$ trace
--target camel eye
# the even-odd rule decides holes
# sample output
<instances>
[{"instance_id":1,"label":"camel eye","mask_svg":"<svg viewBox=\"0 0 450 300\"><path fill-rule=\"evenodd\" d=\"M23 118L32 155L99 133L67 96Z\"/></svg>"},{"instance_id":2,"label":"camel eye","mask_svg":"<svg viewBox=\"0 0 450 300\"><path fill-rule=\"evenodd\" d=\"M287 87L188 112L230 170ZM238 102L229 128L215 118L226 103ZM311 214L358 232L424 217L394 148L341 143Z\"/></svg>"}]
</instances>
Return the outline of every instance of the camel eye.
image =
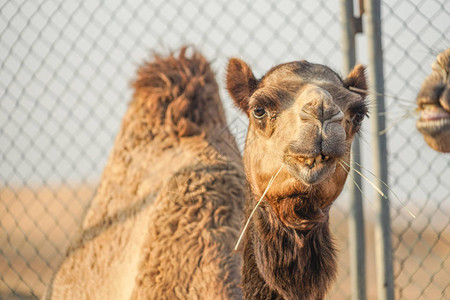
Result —
<instances>
[{"instance_id":1,"label":"camel eye","mask_svg":"<svg viewBox=\"0 0 450 300\"><path fill-rule=\"evenodd\" d=\"M266 113L265 109L261 107L258 107L253 110L253 116L254 114L255 118L260 119L266 115Z\"/></svg>"},{"instance_id":2,"label":"camel eye","mask_svg":"<svg viewBox=\"0 0 450 300\"><path fill-rule=\"evenodd\" d=\"M353 124L356 126L361 125L362 121L364 120L365 114L360 112L358 114L357 112L353 118Z\"/></svg>"}]
</instances>

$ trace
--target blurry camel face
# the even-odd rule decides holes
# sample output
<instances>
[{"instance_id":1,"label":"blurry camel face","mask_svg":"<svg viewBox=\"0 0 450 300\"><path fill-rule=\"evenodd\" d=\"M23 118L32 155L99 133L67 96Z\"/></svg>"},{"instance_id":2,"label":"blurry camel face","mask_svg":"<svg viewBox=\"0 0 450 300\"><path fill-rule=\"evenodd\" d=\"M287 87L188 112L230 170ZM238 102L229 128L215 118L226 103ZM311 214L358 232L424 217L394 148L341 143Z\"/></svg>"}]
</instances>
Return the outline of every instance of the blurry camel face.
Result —
<instances>
[{"instance_id":1,"label":"blurry camel face","mask_svg":"<svg viewBox=\"0 0 450 300\"><path fill-rule=\"evenodd\" d=\"M443 152L450 152L450 48L438 55L436 60L432 66L433 71L424 81L417 98L417 103L420 113L420 118L417 123L417 127L424 137L429 146L438 151Z\"/></svg>"},{"instance_id":2,"label":"blurry camel face","mask_svg":"<svg viewBox=\"0 0 450 300\"><path fill-rule=\"evenodd\" d=\"M333 201L341 191L347 175L338 161L349 161L351 144L355 133L359 130L362 121L367 113L367 108L362 96L349 90L350 86L366 89L364 66L358 65L344 81L333 71L325 66L304 61L292 62L274 67L259 80L255 78L249 66L239 59L230 59L227 76L227 88L236 105L246 113L249 119L249 126L244 157L247 177L257 191L262 192L270 179L284 162L285 167L278 177L277 182L267 196L280 197L315 191L322 194L329 201Z\"/></svg>"}]
</instances>

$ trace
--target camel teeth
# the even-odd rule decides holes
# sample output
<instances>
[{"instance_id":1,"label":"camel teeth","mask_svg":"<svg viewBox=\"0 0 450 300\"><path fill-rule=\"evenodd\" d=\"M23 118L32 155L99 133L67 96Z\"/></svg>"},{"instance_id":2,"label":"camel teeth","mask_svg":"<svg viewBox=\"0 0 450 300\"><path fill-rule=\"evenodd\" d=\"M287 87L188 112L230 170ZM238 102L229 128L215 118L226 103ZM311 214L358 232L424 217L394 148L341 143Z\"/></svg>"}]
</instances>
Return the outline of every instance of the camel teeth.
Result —
<instances>
[{"instance_id":1,"label":"camel teeth","mask_svg":"<svg viewBox=\"0 0 450 300\"><path fill-rule=\"evenodd\" d=\"M325 156L324 160L327 161L325 160L329 160L329 156Z\"/></svg>"},{"instance_id":2,"label":"camel teeth","mask_svg":"<svg viewBox=\"0 0 450 300\"><path fill-rule=\"evenodd\" d=\"M309 166L313 165L313 164L315 160L315 158L309 158L305 159L305 164Z\"/></svg>"},{"instance_id":3,"label":"camel teeth","mask_svg":"<svg viewBox=\"0 0 450 300\"><path fill-rule=\"evenodd\" d=\"M316 164L317 163L320 163L322 160L322 155L318 155L315 159Z\"/></svg>"}]
</instances>

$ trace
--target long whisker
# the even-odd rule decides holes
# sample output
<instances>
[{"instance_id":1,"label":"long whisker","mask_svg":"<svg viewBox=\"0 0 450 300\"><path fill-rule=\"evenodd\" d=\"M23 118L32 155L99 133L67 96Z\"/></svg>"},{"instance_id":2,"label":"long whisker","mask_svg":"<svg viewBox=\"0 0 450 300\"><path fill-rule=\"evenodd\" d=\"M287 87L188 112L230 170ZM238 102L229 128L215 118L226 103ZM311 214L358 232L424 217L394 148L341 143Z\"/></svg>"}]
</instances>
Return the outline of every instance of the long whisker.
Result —
<instances>
[{"instance_id":1,"label":"long whisker","mask_svg":"<svg viewBox=\"0 0 450 300\"><path fill-rule=\"evenodd\" d=\"M236 252L247 228L249 224L251 219L257 208L259 206L263 199L266 194L276 178L284 166L284 163L283 163L280 168L274 176L272 176L264 192L257 203L256 204L247 220L245 225L237 242L234 249Z\"/></svg>"},{"instance_id":2,"label":"long whisker","mask_svg":"<svg viewBox=\"0 0 450 300\"><path fill-rule=\"evenodd\" d=\"M371 181L366 176L356 169L352 169L357 173L371 185L383 198L388 199L388 197ZM341 160L341 162L348 166L350 169L350 165L348 165L345 161Z\"/></svg>"},{"instance_id":3,"label":"long whisker","mask_svg":"<svg viewBox=\"0 0 450 300\"><path fill-rule=\"evenodd\" d=\"M389 190L401 204L405 210L409 213L411 217L416 218L416 217L406 206L400 199L396 194L383 180L379 179L376 175L360 165L356 162L353 163L357 164L360 167L367 171L373 176L379 180L382 184L386 186ZM357 173L369 183L384 199L388 200L388 197L369 179L359 171L356 169L353 170ZM348 166L350 169L350 165L345 162L346 161L341 160L341 162Z\"/></svg>"},{"instance_id":4,"label":"long whisker","mask_svg":"<svg viewBox=\"0 0 450 300\"><path fill-rule=\"evenodd\" d=\"M415 101L394 96L380 93L373 91L361 89L354 87L350 86L349 89L353 91L362 93L375 95L378 96L382 96L390 98L410 104L415 104Z\"/></svg>"},{"instance_id":5,"label":"long whisker","mask_svg":"<svg viewBox=\"0 0 450 300\"><path fill-rule=\"evenodd\" d=\"M417 104L415 103L410 103L406 104L400 103L395 103L395 107L396 106L401 109L402 109L401 112L406 111L404 110L411 111L417 111ZM391 110L389 110L385 112L387 114L389 112L394 112Z\"/></svg>"},{"instance_id":6,"label":"long whisker","mask_svg":"<svg viewBox=\"0 0 450 300\"><path fill-rule=\"evenodd\" d=\"M408 213L411 217L416 218L416 216L408 209L406 204L398 197L394 190L389 187L389 185L382 180L378 178L375 174L368 169L362 166L362 165L355 161L351 161L357 165L362 169L363 169L379 180L383 185L387 187L397 200Z\"/></svg>"},{"instance_id":7,"label":"long whisker","mask_svg":"<svg viewBox=\"0 0 450 300\"><path fill-rule=\"evenodd\" d=\"M358 138L360 142L364 142L361 144L365 144L368 148L371 148L371 145L367 139L367 135L363 134L365 133L364 129L363 129L358 132Z\"/></svg>"},{"instance_id":8,"label":"long whisker","mask_svg":"<svg viewBox=\"0 0 450 300\"><path fill-rule=\"evenodd\" d=\"M379 132L379 135L383 135L387 133L387 132L393 128L399 123L404 120L407 119L412 116L414 112L410 111L407 112L384 129Z\"/></svg>"},{"instance_id":9,"label":"long whisker","mask_svg":"<svg viewBox=\"0 0 450 300\"><path fill-rule=\"evenodd\" d=\"M350 169L350 167L348 171L342 163L341 160L338 160L338 161L342 168L346 171L353 181L353 182L358 189L365 200L373 207L373 203L367 198L363 192L362 188L358 185L353 175L351 174Z\"/></svg>"},{"instance_id":10,"label":"long whisker","mask_svg":"<svg viewBox=\"0 0 450 300\"><path fill-rule=\"evenodd\" d=\"M391 129L396 126L399 122L410 117L414 114L418 112L415 101L400 98L395 96L391 96L368 90L361 89L354 87L349 87L350 90L363 93L376 95L379 96L383 96L401 101L402 101L408 104L397 103L396 105L406 110L406 114L404 111L400 111L397 113L405 113L401 117L378 134L382 135L386 133ZM377 107L376 99L371 99L373 100L369 100L369 107ZM378 116L386 116L390 113L393 113L393 111L378 112Z\"/></svg>"},{"instance_id":11,"label":"long whisker","mask_svg":"<svg viewBox=\"0 0 450 300\"><path fill-rule=\"evenodd\" d=\"M387 111L383 112L379 112L378 115L383 116L387 116L391 114L403 114L409 113L412 114L410 115L419 114L419 112L415 106L414 108L410 108L405 112L405 110L396 111L392 110Z\"/></svg>"}]
</instances>

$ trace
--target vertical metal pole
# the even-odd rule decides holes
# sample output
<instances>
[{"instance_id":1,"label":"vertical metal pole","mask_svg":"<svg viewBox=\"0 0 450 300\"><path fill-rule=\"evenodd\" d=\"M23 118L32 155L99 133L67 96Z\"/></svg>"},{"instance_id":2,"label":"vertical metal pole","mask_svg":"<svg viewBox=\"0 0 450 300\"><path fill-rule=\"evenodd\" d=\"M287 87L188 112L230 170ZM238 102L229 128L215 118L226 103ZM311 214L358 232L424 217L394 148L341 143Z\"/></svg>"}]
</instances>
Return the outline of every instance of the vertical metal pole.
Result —
<instances>
[{"instance_id":1,"label":"vertical metal pole","mask_svg":"<svg viewBox=\"0 0 450 300\"><path fill-rule=\"evenodd\" d=\"M362 187L361 182L361 177L357 175L354 169L360 169L356 163L360 163L360 142L358 136L355 136L352 148L352 169L349 175L350 179L356 181L349 185L350 202L349 225L350 270L351 275L352 295L352 300L366 300L366 274L365 251L365 231L362 196L360 191L356 186ZM341 0L341 20L343 36L342 38L343 56L343 73L348 74L354 66L356 61L355 36L358 31L356 25L358 20L354 16L353 0Z\"/></svg>"},{"instance_id":2,"label":"vertical metal pole","mask_svg":"<svg viewBox=\"0 0 450 300\"><path fill-rule=\"evenodd\" d=\"M389 204L389 201L378 194L375 203L376 214L375 235L375 245L377 269L377 281L378 299L386 300L390 300L394 299L391 232ZM369 73L371 81L370 85L371 91L376 91L378 95L384 95L384 87L383 82L384 78L383 71L382 43L381 38L381 7L380 0L365 0L365 12L367 19L368 50L370 63ZM373 147L374 173L383 181L387 183L388 179L387 158L386 135L379 135L379 132L385 128L385 119L384 115L379 113L385 111L384 96L376 96L376 104L371 112L372 127L373 133L372 139ZM387 187L382 184L379 180L377 183L379 189L387 196L388 192Z\"/></svg>"}]
</instances>

